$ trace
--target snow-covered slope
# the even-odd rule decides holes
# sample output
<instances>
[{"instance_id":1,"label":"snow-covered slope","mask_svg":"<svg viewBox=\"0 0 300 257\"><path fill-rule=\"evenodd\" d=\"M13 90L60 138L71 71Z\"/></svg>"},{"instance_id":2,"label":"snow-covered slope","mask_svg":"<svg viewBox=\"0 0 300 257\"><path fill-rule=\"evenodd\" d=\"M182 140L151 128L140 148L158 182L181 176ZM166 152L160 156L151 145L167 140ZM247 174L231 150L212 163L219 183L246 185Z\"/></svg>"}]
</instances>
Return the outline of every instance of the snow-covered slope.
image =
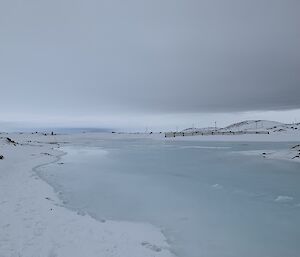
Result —
<instances>
[{"instance_id":1,"label":"snow-covered slope","mask_svg":"<svg viewBox=\"0 0 300 257\"><path fill-rule=\"evenodd\" d=\"M283 124L280 126L275 127L277 128L271 128L272 132L293 132L300 131L300 123L297 123L293 124Z\"/></svg>"},{"instance_id":2,"label":"snow-covered slope","mask_svg":"<svg viewBox=\"0 0 300 257\"><path fill-rule=\"evenodd\" d=\"M262 132L277 133L292 133L292 134L300 132L300 123L290 124L286 124L279 122L275 121L263 120L247 120L241 122L235 123L223 128L219 128L215 129L214 127L198 128L188 128L181 131L182 132L190 133L197 132L201 133L218 131L219 132L247 132L251 133L255 132L259 132L264 131Z\"/></svg>"},{"instance_id":3,"label":"snow-covered slope","mask_svg":"<svg viewBox=\"0 0 300 257\"><path fill-rule=\"evenodd\" d=\"M262 120L246 120L248 121L243 121L241 122L232 124L222 129L222 130L229 131L234 131L232 132L239 131L267 131L273 129L275 129L281 127L286 124L274 121Z\"/></svg>"},{"instance_id":4,"label":"snow-covered slope","mask_svg":"<svg viewBox=\"0 0 300 257\"><path fill-rule=\"evenodd\" d=\"M182 132L188 133L192 133L199 132L199 133L208 132L215 131L216 129L216 128L214 127L206 127L204 128L188 128L181 131ZM217 131L218 129L217 127L217 129Z\"/></svg>"}]
</instances>

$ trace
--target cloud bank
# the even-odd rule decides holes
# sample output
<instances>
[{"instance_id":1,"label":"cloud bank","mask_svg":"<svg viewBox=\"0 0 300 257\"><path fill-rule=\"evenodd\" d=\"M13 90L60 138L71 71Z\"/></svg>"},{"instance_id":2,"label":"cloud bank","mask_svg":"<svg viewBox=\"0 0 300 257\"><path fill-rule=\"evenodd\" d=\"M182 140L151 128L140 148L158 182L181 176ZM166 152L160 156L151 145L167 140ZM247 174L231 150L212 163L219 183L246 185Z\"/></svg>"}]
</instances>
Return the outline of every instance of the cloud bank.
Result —
<instances>
[{"instance_id":1,"label":"cloud bank","mask_svg":"<svg viewBox=\"0 0 300 257\"><path fill-rule=\"evenodd\" d=\"M226 0L189 0L183 1L163 0L141 1L101 0L62 0L42 1L28 0L11 0L0 2L0 66L1 112L24 113L40 115L53 115L60 113L73 116L95 115L101 113L181 113L262 111L295 109L300 108L300 29L300 2L293 0Z\"/></svg>"}]
</instances>

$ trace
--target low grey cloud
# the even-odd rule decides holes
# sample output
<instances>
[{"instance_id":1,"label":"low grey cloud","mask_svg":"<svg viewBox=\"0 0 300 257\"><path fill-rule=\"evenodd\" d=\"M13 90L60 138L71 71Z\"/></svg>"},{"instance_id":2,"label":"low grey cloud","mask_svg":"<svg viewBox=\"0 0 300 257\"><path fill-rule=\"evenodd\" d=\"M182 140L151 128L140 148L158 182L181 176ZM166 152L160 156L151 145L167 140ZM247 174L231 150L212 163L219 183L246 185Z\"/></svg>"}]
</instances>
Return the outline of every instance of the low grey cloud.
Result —
<instances>
[{"instance_id":1,"label":"low grey cloud","mask_svg":"<svg viewBox=\"0 0 300 257\"><path fill-rule=\"evenodd\" d=\"M0 2L0 68L1 110L39 115L61 113L76 115L95 114L102 112L176 113L223 112L300 109L300 29L300 2L295 0L230 0L226 1L216 0L194 0L178 1L164 0L138 1L54 0L50 1L20 0L12 0Z\"/></svg>"}]
</instances>

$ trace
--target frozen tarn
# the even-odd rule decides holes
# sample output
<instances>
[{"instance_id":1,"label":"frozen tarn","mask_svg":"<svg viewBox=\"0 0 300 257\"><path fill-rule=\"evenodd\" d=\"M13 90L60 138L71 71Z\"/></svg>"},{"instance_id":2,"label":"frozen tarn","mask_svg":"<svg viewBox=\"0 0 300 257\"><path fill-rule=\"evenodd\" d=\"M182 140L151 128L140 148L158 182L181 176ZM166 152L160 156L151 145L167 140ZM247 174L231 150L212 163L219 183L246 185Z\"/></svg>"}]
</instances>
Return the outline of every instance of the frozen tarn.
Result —
<instances>
[{"instance_id":1,"label":"frozen tarn","mask_svg":"<svg viewBox=\"0 0 300 257\"><path fill-rule=\"evenodd\" d=\"M129 135L106 135L99 139L91 138L63 148L69 154L63 157L64 165L49 165L41 171L41 175L59 191L63 200L69 208L88 213L99 220L111 219L138 222L149 222L162 229L176 255L183 257L224 257L296 256L300 251L298 240L300 236L300 189L298 183L300 176L299 163L268 160L254 156L236 154L240 151L261 150L275 151L296 145L286 142L213 142L166 140L153 136L154 140L144 135L135 136ZM146 240L142 245L154 250L159 250Z\"/></svg>"}]
</instances>

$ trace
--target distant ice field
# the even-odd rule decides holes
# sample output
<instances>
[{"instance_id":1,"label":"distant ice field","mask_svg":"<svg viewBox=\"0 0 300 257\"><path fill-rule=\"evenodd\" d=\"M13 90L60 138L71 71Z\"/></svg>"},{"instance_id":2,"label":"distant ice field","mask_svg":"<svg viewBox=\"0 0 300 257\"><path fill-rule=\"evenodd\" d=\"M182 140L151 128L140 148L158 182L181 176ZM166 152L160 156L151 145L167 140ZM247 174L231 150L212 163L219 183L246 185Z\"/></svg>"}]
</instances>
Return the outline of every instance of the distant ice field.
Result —
<instances>
[{"instance_id":1,"label":"distant ice field","mask_svg":"<svg viewBox=\"0 0 300 257\"><path fill-rule=\"evenodd\" d=\"M124 220L150 223L161 228L168 240L173 252L180 257L241 257L280 257L299 256L300 250L300 167L299 163L264 159L260 156L242 155L237 152L267 149L284 149L294 144L283 142L274 143L270 142L215 142L169 141L145 139L128 139L112 140L108 138L93 143L70 145L62 149L67 153L60 162L42 168L39 174L55 188L67 207L88 213L99 220Z\"/></svg>"}]
</instances>

